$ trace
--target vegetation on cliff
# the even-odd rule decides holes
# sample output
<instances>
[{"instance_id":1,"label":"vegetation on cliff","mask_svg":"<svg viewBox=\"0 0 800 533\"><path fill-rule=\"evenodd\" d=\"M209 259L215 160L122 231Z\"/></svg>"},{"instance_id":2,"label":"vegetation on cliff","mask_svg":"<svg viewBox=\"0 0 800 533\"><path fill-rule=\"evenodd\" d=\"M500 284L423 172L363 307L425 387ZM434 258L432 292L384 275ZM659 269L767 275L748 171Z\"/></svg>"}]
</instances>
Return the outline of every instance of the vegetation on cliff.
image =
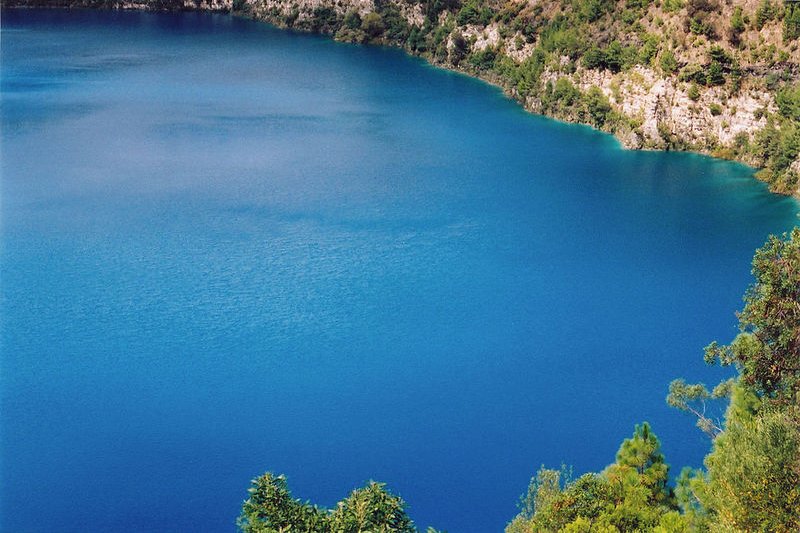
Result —
<instances>
[{"instance_id":1,"label":"vegetation on cliff","mask_svg":"<svg viewBox=\"0 0 800 533\"><path fill-rule=\"evenodd\" d=\"M754 283L745 294L745 305L739 316L741 333L727 346L713 341L705 350L707 362L735 366L739 374L709 391L704 385L675 380L669 387L668 403L697 417L698 425L712 440L704 469L683 468L674 487L669 486L669 468L660 449L660 442L646 422L636 427L632 437L622 442L614 463L599 473L587 473L574 480L568 468L538 470L520 504L520 513L508 525L505 533L564 532L714 532L747 531L794 532L800 530L800 227L786 235L772 238L754 255L753 266ZM406 515L402 500L386 491L383 485L374 483L355 491L332 510L323 510L290 497L284 478L266 474L254 481L238 523L244 532L307 531L311 532L416 531ZM723 422L709 413L709 402L728 400Z\"/></svg>"}]
</instances>

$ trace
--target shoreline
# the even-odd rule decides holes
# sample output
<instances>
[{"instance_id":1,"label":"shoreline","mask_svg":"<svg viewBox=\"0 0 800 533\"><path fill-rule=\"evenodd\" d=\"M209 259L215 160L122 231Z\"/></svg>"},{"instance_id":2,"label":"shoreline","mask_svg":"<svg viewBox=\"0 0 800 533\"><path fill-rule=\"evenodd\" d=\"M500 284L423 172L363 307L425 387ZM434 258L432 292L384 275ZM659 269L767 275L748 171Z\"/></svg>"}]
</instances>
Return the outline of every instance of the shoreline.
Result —
<instances>
[{"instance_id":1,"label":"shoreline","mask_svg":"<svg viewBox=\"0 0 800 533\"><path fill-rule=\"evenodd\" d=\"M541 95L524 97L497 73L471 68L463 68L448 61L438 60L428 54L418 53L401 44L383 39L369 42L357 42L338 39L333 31L317 31L304 27L290 26L276 19L276 15L263 16L253 10L235 10L233 0L135 0L108 4L101 0L53 0L34 0L30 3L23 0L14 0L0 4L1 9L48 9L77 10L132 11L171 13L186 12L202 12L223 15L264 24L285 31L322 36L335 42L392 48L400 50L408 56L422 60L427 66L466 76L499 89L503 95L521 108L524 112L567 124L576 124L589 127L596 131L611 135L622 149L626 150L687 152L724 161L730 161L748 167L751 177L767 185L771 193L783 196L791 196L800 201L800 188L790 193L774 190L768 181L758 176L766 168L745 157L728 157L706 147L698 146L653 146L645 144L629 130L614 130L558 113L550 113L536 105Z\"/></svg>"}]
</instances>

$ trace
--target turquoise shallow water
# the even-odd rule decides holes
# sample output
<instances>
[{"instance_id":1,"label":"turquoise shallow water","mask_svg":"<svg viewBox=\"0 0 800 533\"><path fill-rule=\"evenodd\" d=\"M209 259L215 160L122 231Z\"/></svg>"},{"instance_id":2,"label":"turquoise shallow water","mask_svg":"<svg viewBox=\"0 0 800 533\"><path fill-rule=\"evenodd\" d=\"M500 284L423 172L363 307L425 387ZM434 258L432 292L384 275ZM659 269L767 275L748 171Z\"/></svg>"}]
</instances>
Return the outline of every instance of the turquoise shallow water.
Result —
<instances>
[{"instance_id":1,"label":"turquoise shallow water","mask_svg":"<svg viewBox=\"0 0 800 533\"><path fill-rule=\"evenodd\" d=\"M749 280L749 258L769 233L786 230L796 222L796 201L768 194L743 166L688 154L625 152L605 135L526 114L495 89L470 78L434 69L395 50L345 45L223 16L96 12L2 11L2 229L0 270L2 471L0 531L231 531L250 478L268 469L286 473L296 495L328 506L370 478L386 481L407 500L416 523L459 532L499 531L515 512L515 502L540 464L571 463L577 472L604 467L636 423L648 419L663 442L669 463L699 465L708 443L689 419L665 406L666 385L677 375L711 382L722 374L702 365L701 346L735 334L734 311Z\"/></svg>"}]
</instances>

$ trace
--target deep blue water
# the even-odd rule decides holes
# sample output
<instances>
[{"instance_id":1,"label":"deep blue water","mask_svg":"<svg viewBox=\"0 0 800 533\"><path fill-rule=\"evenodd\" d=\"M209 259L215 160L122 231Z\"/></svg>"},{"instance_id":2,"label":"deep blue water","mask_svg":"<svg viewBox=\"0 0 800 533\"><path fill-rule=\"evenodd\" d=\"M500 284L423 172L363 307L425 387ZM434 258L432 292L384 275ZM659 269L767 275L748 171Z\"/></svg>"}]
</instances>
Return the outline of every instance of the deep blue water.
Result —
<instances>
[{"instance_id":1,"label":"deep blue water","mask_svg":"<svg viewBox=\"0 0 800 533\"><path fill-rule=\"evenodd\" d=\"M395 50L344 45L224 16L96 12L2 11L2 301L2 469L0 531L231 531L250 479L265 470L284 472L296 496L329 506L372 477L404 496L417 523L459 532L499 531L516 512L515 503L538 465L573 464L576 472L603 468L638 421L650 420L673 466L699 465L709 444L688 417L665 406L666 386L677 375L712 382L722 374L702 364L701 348L711 340L732 338L753 251L772 232L784 231L796 223L796 202L769 194L744 166L688 154L626 152L607 135L529 115L487 84L432 68Z\"/></svg>"}]
</instances>

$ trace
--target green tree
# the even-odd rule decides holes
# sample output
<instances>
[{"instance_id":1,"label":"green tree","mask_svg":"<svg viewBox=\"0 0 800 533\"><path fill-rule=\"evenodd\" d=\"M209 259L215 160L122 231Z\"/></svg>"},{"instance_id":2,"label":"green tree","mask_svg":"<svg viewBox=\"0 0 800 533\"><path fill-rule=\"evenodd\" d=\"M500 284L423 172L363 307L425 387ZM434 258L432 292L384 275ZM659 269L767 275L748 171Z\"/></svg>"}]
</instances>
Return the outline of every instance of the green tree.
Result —
<instances>
[{"instance_id":1,"label":"green tree","mask_svg":"<svg viewBox=\"0 0 800 533\"><path fill-rule=\"evenodd\" d=\"M665 74L670 75L676 72L678 65L676 58L672 50L667 49L662 52L659 63L662 70Z\"/></svg>"},{"instance_id":2,"label":"green tree","mask_svg":"<svg viewBox=\"0 0 800 533\"><path fill-rule=\"evenodd\" d=\"M382 533L394 532L401 533L415 533L416 529L405 511L405 504L402 499L388 492L383 484L372 481L364 488L355 490L344 500L340 502L331 514L331 526L333 531L337 533L365 533L369 532Z\"/></svg>"},{"instance_id":3,"label":"green tree","mask_svg":"<svg viewBox=\"0 0 800 533\"><path fill-rule=\"evenodd\" d=\"M722 64L718 61L712 61L709 66L707 71L706 78L706 84L710 86L724 85L725 81L725 77L723 68Z\"/></svg>"},{"instance_id":4,"label":"green tree","mask_svg":"<svg viewBox=\"0 0 800 533\"><path fill-rule=\"evenodd\" d=\"M451 62L455 65L459 65L469 52L469 44L460 31L456 30L452 35L451 39L452 41L452 45L449 56Z\"/></svg>"},{"instance_id":5,"label":"green tree","mask_svg":"<svg viewBox=\"0 0 800 533\"><path fill-rule=\"evenodd\" d=\"M361 29L369 38L374 39L380 36L384 30L384 24L381 15L375 12L370 12L363 17L361 25Z\"/></svg>"},{"instance_id":6,"label":"green tree","mask_svg":"<svg viewBox=\"0 0 800 533\"><path fill-rule=\"evenodd\" d=\"M800 353L800 228L795 228L790 235L780 238L773 236L756 252L753 262L754 283L745 294L745 307L739 315L741 332L729 346L713 343L706 348L706 361L737 365L740 377L721 384L731 398L722 432L716 431L711 453L705 458L706 472L684 471L678 481L676 497L687 519L697 530L793 532L800 531ZM690 402L704 401L710 395L702 385L687 385L680 379L670 386L670 403L688 411Z\"/></svg>"},{"instance_id":7,"label":"green tree","mask_svg":"<svg viewBox=\"0 0 800 533\"><path fill-rule=\"evenodd\" d=\"M624 51L620 42L616 40L611 42L605 51L605 64L608 69L615 73L620 71L625 64Z\"/></svg>"},{"instance_id":8,"label":"green tree","mask_svg":"<svg viewBox=\"0 0 800 533\"><path fill-rule=\"evenodd\" d=\"M800 390L800 228L796 228L782 238L771 236L765 245L755 253L752 271L756 281L748 290L745 296L745 307L739 315L741 333L729 345L721 346L715 341L706 347L706 360L710 362L719 361L724 365L735 364L740 371L742 383L769 398L779 402L794 402L800 404L797 394Z\"/></svg>"},{"instance_id":9,"label":"green tree","mask_svg":"<svg viewBox=\"0 0 800 533\"><path fill-rule=\"evenodd\" d=\"M787 532L800 531L800 420L797 408L781 409L768 408L753 415L746 406L738 406L733 402L731 408L739 410L738 414L729 416L725 432L715 439L712 452L705 461L708 472L705 484L698 493L702 503L712 516L712 520L721 530ZM746 398L745 394L737 398Z\"/></svg>"},{"instance_id":10,"label":"green tree","mask_svg":"<svg viewBox=\"0 0 800 533\"><path fill-rule=\"evenodd\" d=\"M607 121L612 109L610 102L603 92L596 86L591 86L584 95L585 104L591 123L597 127L602 127Z\"/></svg>"},{"instance_id":11,"label":"green tree","mask_svg":"<svg viewBox=\"0 0 800 533\"><path fill-rule=\"evenodd\" d=\"M352 30L359 29L361 25L362 21L360 16L357 11L349 11L345 16L343 22L344 26Z\"/></svg>"},{"instance_id":12,"label":"green tree","mask_svg":"<svg viewBox=\"0 0 800 533\"><path fill-rule=\"evenodd\" d=\"M276 533L290 531L300 531L310 533L326 533L330 531L327 515L324 511L294 498L288 489L285 477L281 475L277 476L269 472L251 481L252 485L248 490L249 496L243 505L241 514L237 521L239 528L246 533Z\"/></svg>"},{"instance_id":13,"label":"green tree","mask_svg":"<svg viewBox=\"0 0 800 533\"><path fill-rule=\"evenodd\" d=\"M548 469L542 466L531 480L526 494L521 498L519 505L522 517L531 518L536 514L537 510L542 510L548 508L557 498L561 493L565 485L569 484L571 476L571 471L563 464L560 470Z\"/></svg>"},{"instance_id":14,"label":"green tree","mask_svg":"<svg viewBox=\"0 0 800 533\"><path fill-rule=\"evenodd\" d=\"M650 491L648 497L650 502L658 504L667 504L670 497L670 492L667 486L669 468L664 459L661 449L660 441L652 431L648 423L644 423L636 426L633 437L624 441L617 453L617 462L610 467L610 471L619 470L632 467L641 479L641 483Z\"/></svg>"},{"instance_id":15,"label":"green tree","mask_svg":"<svg viewBox=\"0 0 800 533\"><path fill-rule=\"evenodd\" d=\"M507 526L506 533L569 531L577 532L662 531L671 533L686 530L689 523L679 514L672 494L667 485L668 467L660 450L660 442L645 422L636 428L632 437L623 442L617 455L617 461L598 474L588 473L563 487L564 471L541 469L532 481L522 506L522 512Z\"/></svg>"},{"instance_id":16,"label":"green tree","mask_svg":"<svg viewBox=\"0 0 800 533\"><path fill-rule=\"evenodd\" d=\"M252 481L248 498L243 504L241 514L237 521L238 528L245 533L416 533L416 528L406 513L403 500L387 491L384 484L370 481L366 487L355 490L346 498L338 503L334 510L322 509L292 497L284 476L267 473ZM437 533L429 528L427 533Z\"/></svg>"},{"instance_id":17,"label":"green tree","mask_svg":"<svg viewBox=\"0 0 800 533\"><path fill-rule=\"evenodd\" d=\"M800 10L795 4L787 5L784 17L783 37L784 41L791 41L800 37Z\"/></svg>"},{"instance_id":18,"label":"green tree","mask_svg":"<svg viewBox=\"0 0 800 533\"><path fill-rule=\"evenodd\" d=\"M708 413L709 404L716 400L729 397L733 381L729 380L722 382L710 392L703 384L687 384L684 379L676 379L669 384L669 393L667 397L667 403L673 407L692 414L697 417L697 426L711 438L715 437L723 431L722 422Z\"/></svg>"},{"instance_id":19,"label":"green tree","mask_svg":"<svg viewBox=\"0 0 800 533\"><path fill-rule=\"evenodd\" d=\"M762 1L757 10L755 16L755 24L757 29L762 29L765 24L777 17L777 8L772 4L771 0L762 0Z\"/></svg>"},{"instance_id":20,"label":"green tree","mask_svg":"<svg viewBox=\"0 0 800 533\"><path fill-rule=\"evenodd\" d=\"M689 87L688 92L687 90L687 95L691 100L696 101L699 99L700 95L699 89L696 83L692 82Z\"/></svg>"},{"instance_id":21,"label":"green tree","mask_svg":"<svg viewBox=\"0 0 800 533\"><path fill-rule=\"evenodd\" d=\"M733 44L738 46L741 41L741 35L745 29L745 24L743 14L742 6L735 6L731 19L730 28L728 33L729 41Z\"/></svg>"}]
</instances>

